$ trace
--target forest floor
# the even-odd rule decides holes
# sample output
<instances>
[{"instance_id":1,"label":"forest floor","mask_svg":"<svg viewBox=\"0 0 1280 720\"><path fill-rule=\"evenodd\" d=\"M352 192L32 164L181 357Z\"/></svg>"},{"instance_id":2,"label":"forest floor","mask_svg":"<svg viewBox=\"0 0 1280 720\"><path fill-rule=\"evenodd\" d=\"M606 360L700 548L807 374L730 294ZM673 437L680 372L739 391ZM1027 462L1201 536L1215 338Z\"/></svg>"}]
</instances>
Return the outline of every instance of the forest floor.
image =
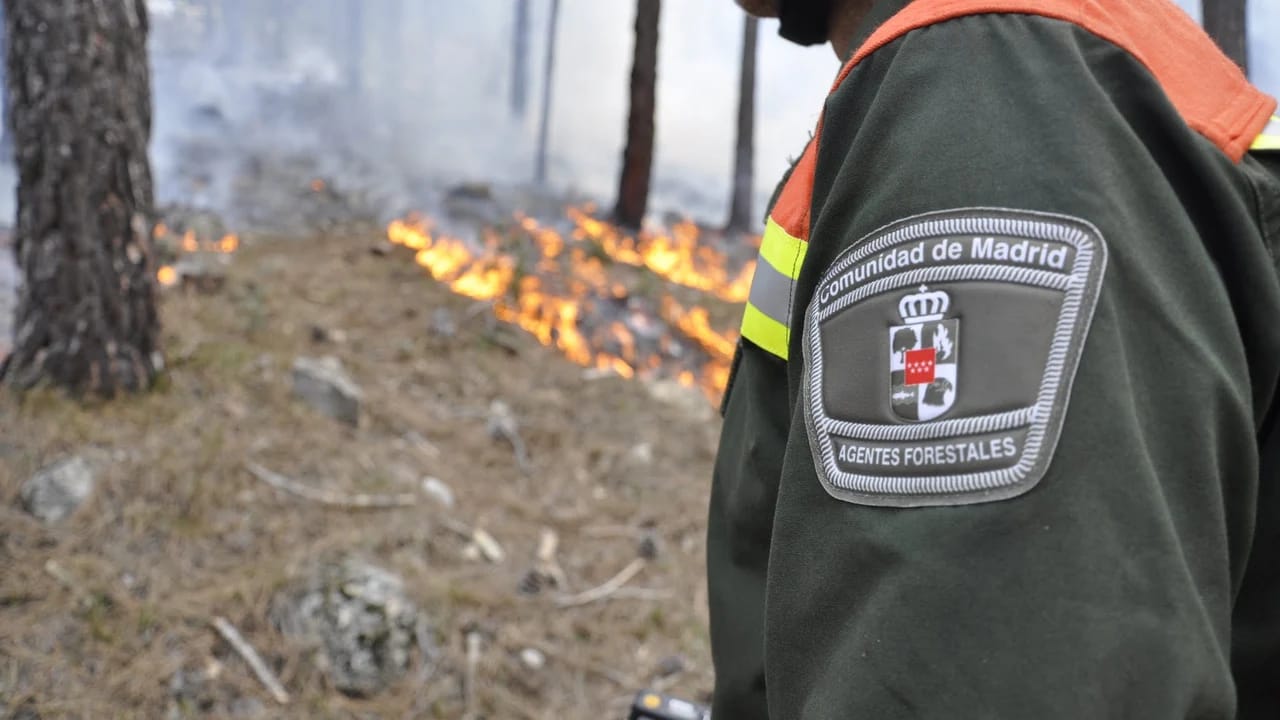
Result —
<instances>
[{"instance_id":1,"label":"forest floor","mask_svg":"<svg viewBox=\"0 0 1280 720\"><path fill-rule=\"evenodd\" d=\"M372 229L305 239L250 239L232 259L224 289L213 295L169 289L161 299L168 370L154 393L86 407L52 392L0 396L0 718L623 718L635 692L648 686L704 701L711 687L703 555L705 507L719 425L711 406L659 400L644 383L591 375L517 331L495 327L489 313L424 276L407 251L371 254L382 233ZM320 560L355 555L399 575L428 622L436 652L416 655L410 673L386 691L361 700L335 691L312 652L283 636L268 618L273 597ZM305 406L291 395L290 372L295 357L336 355L364 392L364 416L358 428L347 427ZM96 473L96 492L76 514L56 525L40 523L22 510L18 487L41 468L73 454L86 458ZM417 493L422 500L412 507L377 510L334 507L280 491L249 473L247 461L338 493ZM216 616L228 619L280 677L292 700L278 705L210 623ZM511 444L486 432L492 402L510 406L529 454L529 468L521 470ZM554 532L565 585L557 588L528 587L540 540ZM624 591L594 602L564 608L565 596L595 588L633 564L639 569ZM457 503L452 510L420 490L425 475L450 485ZM459 527L484 529L505 552L486 558ZM453 336L429 331L440 307L458 321Z\"/></svg>"}]
</instances>

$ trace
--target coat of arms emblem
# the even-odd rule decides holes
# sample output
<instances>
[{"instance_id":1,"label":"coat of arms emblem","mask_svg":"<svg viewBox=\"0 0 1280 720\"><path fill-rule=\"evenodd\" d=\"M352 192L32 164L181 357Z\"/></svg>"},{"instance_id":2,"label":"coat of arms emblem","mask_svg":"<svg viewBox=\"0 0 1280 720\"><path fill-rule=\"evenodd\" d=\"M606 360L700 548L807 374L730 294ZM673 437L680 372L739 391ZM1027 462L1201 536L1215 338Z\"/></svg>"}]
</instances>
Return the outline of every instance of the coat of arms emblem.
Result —
<instances>
[{"instance_id":1,"label":"coat of arms emblem","mask_svg":"<svg viewBox=\"0 0 1280 720\"><path fill-rule=\"evenodd\" d=\"M921 422L932 420L946 413L954 405L957 389L959 319L945 319L952 300L946 292L921 287L919 292L904 296L899 303L899 314L904 324L890 327L889 334L891 387L890 396L892 410L899 417L907 421Z\"/></svg>"}]
</instances>

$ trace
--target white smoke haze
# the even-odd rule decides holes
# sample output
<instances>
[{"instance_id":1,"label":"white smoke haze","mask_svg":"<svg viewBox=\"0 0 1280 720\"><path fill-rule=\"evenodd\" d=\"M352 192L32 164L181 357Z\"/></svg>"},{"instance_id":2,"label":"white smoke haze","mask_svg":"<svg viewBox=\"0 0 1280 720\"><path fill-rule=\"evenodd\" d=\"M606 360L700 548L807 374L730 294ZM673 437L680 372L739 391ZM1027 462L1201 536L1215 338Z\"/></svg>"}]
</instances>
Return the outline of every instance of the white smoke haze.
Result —
<instances>
[{"instance_id":1,"label":"white smoke haze","mask_svg":"<svg viewBox=\"0 0 1280 720\"><path fill-rule=\"evenodd\" d=\"M204 34L198 4L169 0L153 6L153 46L156 92L156 128L153 149L160 199L205 205L228 211L235 166L263 152L311 153L319 173L350 184L375 184L391 205L412 205L419 187L467 180L519 184L532 179L550 0L533 0L527 112L518 119L509 111L514 15L512 0L459 3L365 0L361 28L351 22L348 0L237 2L247 16ZM729 192L742 17L730 1L666 3L661 30L653 211L689 213L709 221L723 220ZM550 186L612 203L623 149L634 8L631 2L563 0L558 37L550 150ZM765 28L760 59L757 177L760 212L776 181L807 140L838 64L828 49L797 49L776 38L776 28ZM360 91L351 87L351 52L361 52ZM193 158L192 145L207 148Z\"/></svg>"}]
</instances>

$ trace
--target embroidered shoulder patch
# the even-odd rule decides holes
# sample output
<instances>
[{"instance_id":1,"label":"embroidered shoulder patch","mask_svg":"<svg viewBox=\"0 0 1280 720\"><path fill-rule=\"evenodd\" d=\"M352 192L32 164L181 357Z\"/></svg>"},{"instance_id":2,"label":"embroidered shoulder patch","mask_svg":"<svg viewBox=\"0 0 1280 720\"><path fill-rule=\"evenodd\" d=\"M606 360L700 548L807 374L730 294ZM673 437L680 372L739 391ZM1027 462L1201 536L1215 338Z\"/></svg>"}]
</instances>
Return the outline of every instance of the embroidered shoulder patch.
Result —
<instances>
[{"instance_id":1,"label":"embroidered shoulder patch","mask_svg":"<svg viewBox=\"0 0 1280 720\"><path fill-rule=\"evenodd\" d=\"M1034 487L1047 472L1065 416L1072 383L1097 300L1106 263L1106 246L1096 227L1071 217L999 209L970 209L924 215L897 222L870 235L839 256L820 281L806 315L802 398L815 464L824 487L835 498L857 504L902 507L969 504L1016 497Z\"/></svg>"}]
</instances>

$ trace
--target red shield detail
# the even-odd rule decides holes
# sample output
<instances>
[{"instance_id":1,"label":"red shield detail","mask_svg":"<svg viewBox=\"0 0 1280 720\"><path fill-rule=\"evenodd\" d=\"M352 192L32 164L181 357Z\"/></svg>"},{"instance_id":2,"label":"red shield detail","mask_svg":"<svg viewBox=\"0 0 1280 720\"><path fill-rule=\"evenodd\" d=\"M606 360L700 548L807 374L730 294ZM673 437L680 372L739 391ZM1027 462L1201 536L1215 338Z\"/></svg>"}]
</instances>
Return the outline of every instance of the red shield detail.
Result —
<instances>
[{"instance_id":1,"label":"red shield detail","mask_svg":"<svg viewBox=\"0 0 1280 720\"><path fill-rule=\"evenodd\" d=\"M905 385L924 385L933 383L936 378L935 374L936 368L936 349L932 348L917 350L910 350L906 352L905 363Z\"/></svg>"}]
</instances>

